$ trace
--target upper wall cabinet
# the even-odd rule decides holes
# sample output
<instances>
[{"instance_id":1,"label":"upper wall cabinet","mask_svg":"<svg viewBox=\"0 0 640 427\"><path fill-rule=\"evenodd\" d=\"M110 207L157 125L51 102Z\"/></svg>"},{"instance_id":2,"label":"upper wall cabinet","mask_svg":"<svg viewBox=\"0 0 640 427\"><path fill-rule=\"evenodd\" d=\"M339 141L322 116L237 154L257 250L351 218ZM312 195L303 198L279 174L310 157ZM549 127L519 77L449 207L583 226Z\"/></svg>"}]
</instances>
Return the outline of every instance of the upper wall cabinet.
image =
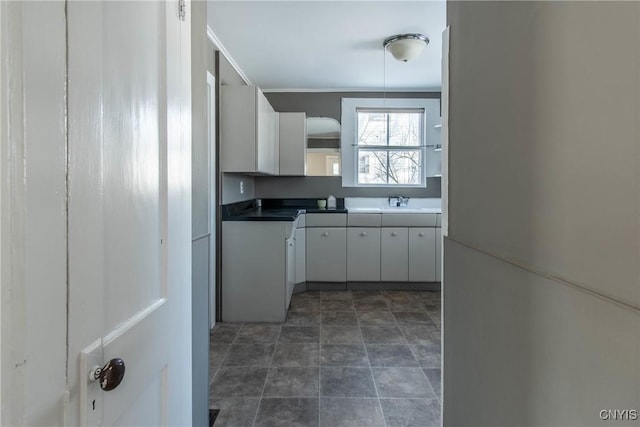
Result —
<instances>
[{"instance_id":1,"label":"upper wall cabinet","mask_svg":"<svg viewBox=\"0 0 640 427\"><path fill-rule=\"evenodd\" d=\"M307 147L307 122L305 113L279 113L279 174L282 176L306 176Z\"/></svg>"},{"instance_id":2,"label":"upper wall cabinet","mask_svg":"<svg viewBox=\"0 0 640 427\"><path fill-rule=\"evenodd\" d=\"M235 172L251 174L279 175L279 115L274 110L260 89L254 86L221 86L220 110L221 128L221 166L222 172Z\"/></svg>"}]
</instances>

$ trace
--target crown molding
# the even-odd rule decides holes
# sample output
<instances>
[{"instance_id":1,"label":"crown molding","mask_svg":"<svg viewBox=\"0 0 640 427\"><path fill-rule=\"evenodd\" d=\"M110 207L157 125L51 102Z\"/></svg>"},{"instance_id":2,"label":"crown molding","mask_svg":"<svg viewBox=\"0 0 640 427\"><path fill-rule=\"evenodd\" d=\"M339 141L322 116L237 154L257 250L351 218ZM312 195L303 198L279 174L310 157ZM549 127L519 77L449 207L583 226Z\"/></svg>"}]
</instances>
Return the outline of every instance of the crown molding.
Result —
<instances>
[{"instance_id":1,"label":"crown molding","mask_svg":"<svg viewBox=\"0 0 640 427\"><path fill-rule=\"evenodd\" d=\"M240 76L244 80L247 85L253 85L248 77L233 58L216 35L211 28L207 24L207 37L221 53L222 53L233 68Z\"/></svg>"}]
</instances>

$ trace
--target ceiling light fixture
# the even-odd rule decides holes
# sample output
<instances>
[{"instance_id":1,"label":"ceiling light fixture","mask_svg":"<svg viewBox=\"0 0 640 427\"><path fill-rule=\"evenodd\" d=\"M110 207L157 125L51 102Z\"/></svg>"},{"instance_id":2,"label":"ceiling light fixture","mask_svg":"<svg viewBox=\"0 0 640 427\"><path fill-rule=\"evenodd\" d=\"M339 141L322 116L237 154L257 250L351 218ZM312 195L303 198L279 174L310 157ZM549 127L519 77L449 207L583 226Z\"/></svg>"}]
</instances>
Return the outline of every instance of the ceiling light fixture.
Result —
<instances>
[{"instance_id":1,"label":"ceiling light fixture","mask_svg":"<svg viewBox=\"0 0 640 427\"><path fill-rule=\"evenodd\" d=\"M390 52L396 60L406 62L417 57L421 52L429 43L429 39L423 34L399 34L385 39L383 44L384 48Z\"/></svg>"}]
</instances>

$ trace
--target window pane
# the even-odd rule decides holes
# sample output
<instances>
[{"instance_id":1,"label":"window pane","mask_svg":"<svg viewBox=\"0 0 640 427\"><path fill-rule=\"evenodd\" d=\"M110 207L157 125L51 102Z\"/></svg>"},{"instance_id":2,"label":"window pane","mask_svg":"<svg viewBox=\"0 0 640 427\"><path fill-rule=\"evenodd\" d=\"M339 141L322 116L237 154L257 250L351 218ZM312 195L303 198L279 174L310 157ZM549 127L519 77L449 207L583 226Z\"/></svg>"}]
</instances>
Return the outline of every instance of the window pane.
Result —
<instances>
[{"instance_id":1,"label":"window pane","mask_svg":"<svg viewBox=\"0 0 640 427\"><path fill-rule=\"evenodd\" d=\"M371 150L359 150L358 155L358 184L387 184L387 151Z\"/></svg>"},{"instance_id":2,"label":"window pane","mask_svg":"<svg viewBox=\"0 0 640 427\"><path fill-rule=\"evenodd\" d=\"M418 112L414 113L405 113L389 113L389 145L394 146L418 146L422 145L422 120L423 114Z\"/></svg>"},{"instance_id":3,"label":"window pane","mask_svg":"<svg viewBox=\"0 0 640 427\"><path fill-rule=\"evenodd\" d=\"M418 185L421 184L421 177L422 173L421 168L422 150L397 150L397 151L388 151L389 161L389 166L388 171L389 175L388 184Z\"/></svg>"},{"instance_id":4,"label":"window pane","mask_svg":"<svg viewBox=\"0 0 640 427\"><path fill-rule=\"evenodd\" d=\"M387 117L386 113L374 112L363 112L357 111L358 145L387 145Z\"/></svg>"}]
</instances>

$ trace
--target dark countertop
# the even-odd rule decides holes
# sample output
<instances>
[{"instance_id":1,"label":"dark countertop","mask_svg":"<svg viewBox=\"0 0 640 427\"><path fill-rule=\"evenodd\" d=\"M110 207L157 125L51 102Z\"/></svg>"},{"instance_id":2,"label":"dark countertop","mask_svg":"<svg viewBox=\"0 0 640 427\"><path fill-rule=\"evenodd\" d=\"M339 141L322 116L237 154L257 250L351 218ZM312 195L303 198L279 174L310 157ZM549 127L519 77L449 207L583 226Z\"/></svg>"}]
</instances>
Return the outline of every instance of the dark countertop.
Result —
<instances>
[{"instance_id":1,"label":"dark countertop","mask_svg":"<svg viewBox=\"0 0 640 427\"><path fill-rule=\"evenodd\" d=\"M222 221L294 221L299 215L307 213L348 213L344 206L344 199L336 199L336 209L321 209L317 207L317 199L263 199L260 207L257 200L253 200L226 205L222 205Z\"/></svg>"}]
</instances>

